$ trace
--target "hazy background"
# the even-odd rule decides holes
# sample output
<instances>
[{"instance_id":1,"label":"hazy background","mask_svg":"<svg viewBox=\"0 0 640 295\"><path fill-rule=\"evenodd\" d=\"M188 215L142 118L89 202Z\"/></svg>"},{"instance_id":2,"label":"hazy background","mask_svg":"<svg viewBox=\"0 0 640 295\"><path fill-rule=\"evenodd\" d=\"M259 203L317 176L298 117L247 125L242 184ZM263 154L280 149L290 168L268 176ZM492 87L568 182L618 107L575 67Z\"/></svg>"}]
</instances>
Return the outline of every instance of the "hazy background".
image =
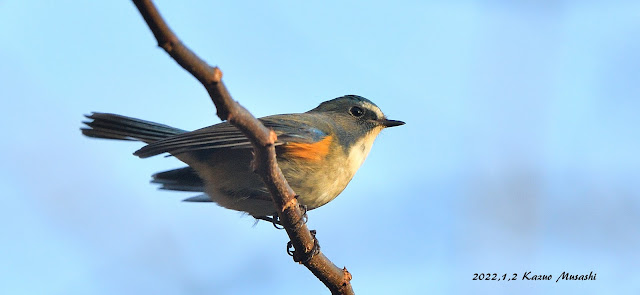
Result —
<instances>
[{"instance_id":1,"label":"hazy background","mask_svg":"<svg viewBox=\"0 0 640 295\"><path fill-rule=\"evenodd\" d=\"M328 99L347 94L359 94L376 102L390 118L407 121L405 126L384 130L353 182L334 202L310 213L309 227L317 230L324 254L353 273L353 288L360 294L639 294L640 285L640 2L636 1L396 1L392 3L361 1L158 1L159 9L184 42L210 63L221 67L230 93L256 116L305 111ZM194 194L159 191L149 182L151 173L182 166L176 159L159 157L143 160L130 155L142 144L89 139L80 135L82 115L92 111L113 112L193 130L219 121L204 88L161 51L131 1L0 1L0 86L2 135L0 181L0 294L329 294L322 284L305 268L292 262L285 252L287 235L264 222L255 226L252 218L209 204L192 204L179 201ZM525 273L554 275L553 282L513 281L472 281L473 273ZM579 274L597 273L597 281L554 283L563 271Z\"/></svg>"}]
</instances>

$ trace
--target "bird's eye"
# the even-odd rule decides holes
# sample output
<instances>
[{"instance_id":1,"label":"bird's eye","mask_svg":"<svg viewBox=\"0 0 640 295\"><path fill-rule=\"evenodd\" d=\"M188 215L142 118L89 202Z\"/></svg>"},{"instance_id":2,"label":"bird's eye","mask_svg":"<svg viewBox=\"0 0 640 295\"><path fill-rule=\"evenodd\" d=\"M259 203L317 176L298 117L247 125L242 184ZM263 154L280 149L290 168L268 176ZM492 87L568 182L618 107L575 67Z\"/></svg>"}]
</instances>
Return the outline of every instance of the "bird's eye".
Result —
<instances>
[{"instance_id":1,"label":"bird's eye","mask_svg":"<svg viewBox=\"0 0 640 295\"><path fill-rule=\"evenodd\" d=\"M364 111L361 107L355 106L354 106L349 109L350 114L356 117L360 117L364 115Z\"/></svg>"}]
</instances>

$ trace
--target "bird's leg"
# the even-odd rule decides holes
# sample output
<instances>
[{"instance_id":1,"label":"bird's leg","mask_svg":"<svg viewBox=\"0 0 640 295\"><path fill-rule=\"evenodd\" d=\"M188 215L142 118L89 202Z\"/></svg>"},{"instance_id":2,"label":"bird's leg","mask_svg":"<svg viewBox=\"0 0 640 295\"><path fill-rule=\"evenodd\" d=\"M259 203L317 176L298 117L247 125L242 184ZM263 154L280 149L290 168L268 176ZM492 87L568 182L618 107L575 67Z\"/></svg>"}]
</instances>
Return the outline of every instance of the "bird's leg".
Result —
<instances>
[{"instance_id":1,"label":"bird's leg","mask_svg":"<svg viewBox=\"0 0 640 295\"><path fill-rule=\"evenodd\" d=\"M259 216L255 217L256 219L271 222L273 226L277 229L283 229L282 225L277 214L275 214L271 216Z\"/></svg>"},{"instance_id":2,"label":"bird's leg","mask_svg":"<svg viewBox=\"0 0 640 295\"><path fill-rule=\"evenodd\" d=\"M318 241L316 237L316 230L311 230L310 233L312 234L314 241L314 245L312 249L308 253L304 253L300 254L299 252L295 250L291 241L287 242L287 253L293 257L294 261L303 264L305 264L311 260L314 256L320 252L320 246Z\"/></svg>"}]
</instances>

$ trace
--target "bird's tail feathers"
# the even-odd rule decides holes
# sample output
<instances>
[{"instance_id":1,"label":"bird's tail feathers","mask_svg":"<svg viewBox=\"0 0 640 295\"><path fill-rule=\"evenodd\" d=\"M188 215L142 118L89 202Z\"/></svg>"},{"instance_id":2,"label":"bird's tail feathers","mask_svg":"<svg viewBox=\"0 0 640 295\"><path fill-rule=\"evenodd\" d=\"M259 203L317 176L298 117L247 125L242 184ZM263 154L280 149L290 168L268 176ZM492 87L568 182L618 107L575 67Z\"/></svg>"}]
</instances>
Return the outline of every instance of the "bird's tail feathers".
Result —
<instances>
[{"instance_id":1,"label":"bird's tail feathers","mask_svg":"<svg viewBox=\"0 0 640 295\"><path fill-rule=\"evenodd\" d=\"M157 123L109 113L94 113L85 116L93 121L82 122L89 127L81 128L83 135L90 137L107 139L130 140L136 140L148 143L154 142L167 137L186 132L187 131Z\"/></svg>"}]
</instances>

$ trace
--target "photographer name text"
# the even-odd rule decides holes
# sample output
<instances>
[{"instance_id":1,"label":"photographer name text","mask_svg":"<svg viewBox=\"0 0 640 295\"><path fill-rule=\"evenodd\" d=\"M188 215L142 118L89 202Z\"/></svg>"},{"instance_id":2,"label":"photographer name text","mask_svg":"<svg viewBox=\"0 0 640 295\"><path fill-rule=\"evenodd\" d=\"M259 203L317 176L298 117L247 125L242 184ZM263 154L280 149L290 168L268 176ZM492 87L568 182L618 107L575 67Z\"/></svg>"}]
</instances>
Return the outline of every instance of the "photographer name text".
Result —
<instances>
[{"instance_id":1,"label":"photographer name text","mask_svg":"<svg viewBox=\"0 0 640 295\"><path fill-rule=\"evenodd\" d=\"M510 274L504 273L505 274L489 273L474 273L472 280L497 281L514 281L518 280L527 281L554 281L554 277L556 283L563 281L595 281L597 274L592 271L587 274L578 274L566 272L562 272L559 276L555 277L551 274L535 274L530 271L528 271L521 274L515 273Z\"/></svg>"}]
</instances>

